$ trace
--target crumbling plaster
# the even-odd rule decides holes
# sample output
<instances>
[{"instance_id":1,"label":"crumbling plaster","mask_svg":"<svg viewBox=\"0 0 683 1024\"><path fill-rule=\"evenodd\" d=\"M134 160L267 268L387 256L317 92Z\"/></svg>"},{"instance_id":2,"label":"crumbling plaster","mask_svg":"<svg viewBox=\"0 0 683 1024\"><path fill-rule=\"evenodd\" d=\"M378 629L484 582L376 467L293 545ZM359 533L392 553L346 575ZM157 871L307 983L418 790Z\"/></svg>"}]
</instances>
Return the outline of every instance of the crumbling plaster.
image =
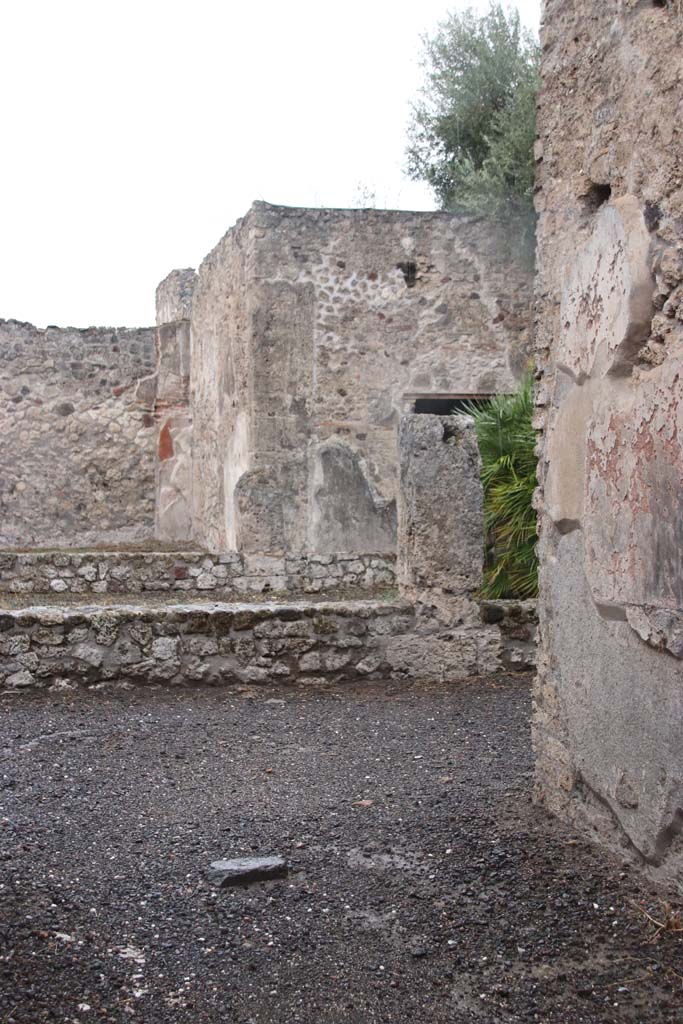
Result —
<instances>
[{"instance_id":1,"label":"crumbling plaster","mask_svg":"<svg viewBox=\"0 0 683 1024\"><path fill-rule=\"evenodd\" d=\"M542 35L543 58L537 147L539 216L537 302L538 425L543 429L540 469L541 644L534 727L538 798L612 848L631 856L657 879L683 887L683 760L679 746L683 710L683 508L683 392L683 205L681 129L683 109L682 23L673 6L625 0L545 0Z\"/></svg>"},{"instance_id":2,"label":"crumbling plaster","mask_svg":"<svg viewBox=\"0 0 683 1024\"><path fill-rule=\"evenodd\" d=\"M191 336L190 407L192 416L190 525L195 540L213 550L233 548L254 553L396 551L397 433L399 415L410 408L413 394L478 394L511 391L527 364L530 340L530 277L505 238L481 220L441 213L291 209L258 203L228 232L199 268L189 317ZM174 306L166 291L161 295L160 319Z\"/></svg>"}]
</instances>

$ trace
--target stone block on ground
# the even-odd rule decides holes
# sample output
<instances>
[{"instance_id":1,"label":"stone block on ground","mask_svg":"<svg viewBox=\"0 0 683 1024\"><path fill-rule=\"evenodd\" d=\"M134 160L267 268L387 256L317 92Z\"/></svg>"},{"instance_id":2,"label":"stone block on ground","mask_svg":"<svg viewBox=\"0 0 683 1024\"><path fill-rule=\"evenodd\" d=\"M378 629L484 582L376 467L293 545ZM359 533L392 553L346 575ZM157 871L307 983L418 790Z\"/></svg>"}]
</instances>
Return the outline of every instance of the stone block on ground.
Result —
<instances>
[{"instance_id":1,"label":"stone block on ground","mask_svg":"<svg viewBox=\"0 0 683 1024\"><path fill-rule=\"evenodd\" d=\"M212 862L207 872L207 877L212 884L220 888L226 888L232 886L285 877L288 872L287 862L280 856L240 858L226 860L220 860Z\"/></svg>"}]
</instances>

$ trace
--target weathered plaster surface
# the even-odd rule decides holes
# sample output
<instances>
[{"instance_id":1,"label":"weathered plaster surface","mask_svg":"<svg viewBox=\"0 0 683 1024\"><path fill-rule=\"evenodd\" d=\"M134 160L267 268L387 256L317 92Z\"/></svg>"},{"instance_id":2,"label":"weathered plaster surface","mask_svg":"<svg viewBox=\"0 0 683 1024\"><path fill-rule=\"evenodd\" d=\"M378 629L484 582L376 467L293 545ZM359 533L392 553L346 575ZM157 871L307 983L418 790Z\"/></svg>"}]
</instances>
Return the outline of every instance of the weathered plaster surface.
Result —
<instances>
[{"instance_id":1,"label":"weathered plaster surface","mask_svg":"<svg viewBox=\"0 0 683 1024\"><path fill-rule=\"evenodd\" d=\"M541 577L539 670L534 731L538 756L537 793L548 805L615 848L628 852L655 877L683 887L683 756L680 749L683 686L683 244L681 20L674 6L631 0L546 0L543 25L543 85L540 100L538 158L539 257L537 358L540 371L538 422L544 430L540 467Z\"/></svg>"},{"instance_id":2,"label":"weathered plaster surface","mask_svg":"<svg viewBox=\"0 0 683 1024\"><path fill-rule=\"evenodd\" d=\"M529 349L530 306L528 273L508 254L504 240L481 221L445 214L291 209L256 203L200 266L191 306L192 518L195 540L212 549L232 548L257 553L364 551L392 552L396 545L397 456L395 439L399 415L411 407L411 395L496 393L511 390L524 369Z\"/></svg>"},{"instance_id":3,"label":"weathered plaster surface","mask_svg":"<svg viewBox=\"0 0 683 1024\"><path fill-rule=\"evenodd\" d=\"M38 329L29 324L0 319L0 548L19 545L121 544L152 539L154 524L155 429L152 396L138 391L138 382L152 373L155 365L154 329L62 328Z\"/></svg>"},{"instance_id":4,"label":"weathered plaster surface","mask_svg":"<svg viewBox=\"0 0 683 1024\"><path fill-rule=\"evenodd\" d=\"M158 539L164 541L186 541L192 539L192 413L189 400L191 353L190 319L197 273L190 269L173 271L158 287L156 295L157 317L157 367L155 377L155 410L157 426L155 534Z\"/></svg>"}]
</instances>

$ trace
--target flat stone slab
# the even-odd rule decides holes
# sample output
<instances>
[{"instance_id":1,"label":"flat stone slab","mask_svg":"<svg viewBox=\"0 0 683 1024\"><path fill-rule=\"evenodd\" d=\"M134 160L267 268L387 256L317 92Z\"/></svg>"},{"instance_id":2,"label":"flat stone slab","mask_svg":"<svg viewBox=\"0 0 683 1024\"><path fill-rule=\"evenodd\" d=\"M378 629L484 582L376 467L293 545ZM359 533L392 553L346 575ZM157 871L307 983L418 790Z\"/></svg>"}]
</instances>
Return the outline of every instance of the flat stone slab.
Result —
<instances>
[{"instance_id":1,"label":"flat stone slab","mask_svg":"<svg viewBox=\"0 0 683 1024\"><path fill-rule=\"evenodd\" d=\"M285 860L279 856L256 858L239 858L228 860L219 860L211 863L207 873L208 878L211 883L221 888L287 876L288 866Z\"/></svg>"}]
</instances>

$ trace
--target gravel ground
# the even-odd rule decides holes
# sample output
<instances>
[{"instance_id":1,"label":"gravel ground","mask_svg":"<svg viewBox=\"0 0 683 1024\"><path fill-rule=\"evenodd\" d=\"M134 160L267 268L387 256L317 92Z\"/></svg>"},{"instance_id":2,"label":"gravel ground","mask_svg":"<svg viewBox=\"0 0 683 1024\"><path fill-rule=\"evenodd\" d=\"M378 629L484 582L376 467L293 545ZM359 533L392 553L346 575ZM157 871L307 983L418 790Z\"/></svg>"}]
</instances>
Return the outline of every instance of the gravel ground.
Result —
<instances>
[{"instance_id":1,"label":"gravel ground","mask_svg":"<svg viewBox=\"0 0 683 1024\"><path fill-rule=\"evenodd\" d=\"M0 697L0 1018L1 1024L114 1021L244 1024L252 1022L450 1022L681 1022L682 938L669 932L650 943L647 921L633 904L641 900L657 917L662 905L637 877L572 835L530 803L529 683L517 677L411 693L378 688L334 693L134 690L115 694L20 695ZM217 892L208 884L203 871L216 858L281 853L292 865L288 878Z\"/></svg>"}]
</instances>

